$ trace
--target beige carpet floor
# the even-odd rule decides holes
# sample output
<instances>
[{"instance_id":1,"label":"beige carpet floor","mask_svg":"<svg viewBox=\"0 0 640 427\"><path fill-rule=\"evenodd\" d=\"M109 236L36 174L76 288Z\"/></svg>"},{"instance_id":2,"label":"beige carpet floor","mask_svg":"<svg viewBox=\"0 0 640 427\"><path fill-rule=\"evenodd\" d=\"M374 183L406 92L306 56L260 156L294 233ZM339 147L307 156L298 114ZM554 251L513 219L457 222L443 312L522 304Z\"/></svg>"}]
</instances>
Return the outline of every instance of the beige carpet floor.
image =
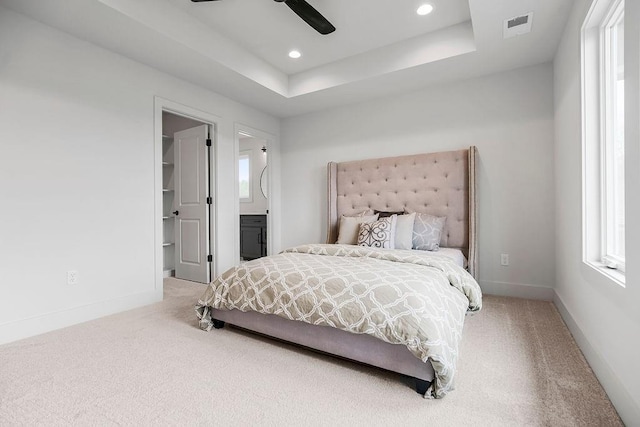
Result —
<instances>
[{"instance_id":1,"label":"beige carpet floor","mask_svg":"<svg viewBox=\"0 0 640 427\"><path fill-rule=\"evenodd\" d=\"M411 381L398 375L322 355L229 328L208 333L198 330L193 306L205 287L167 278L163 302L6 345L0 347L0 425L276 425L452 425L505 425L592 426L621 425L621 421L551 302L486 296L484 310L466 320L455 390L442 400L424 400L410 387Z\"/></svg>"}]
</instances>

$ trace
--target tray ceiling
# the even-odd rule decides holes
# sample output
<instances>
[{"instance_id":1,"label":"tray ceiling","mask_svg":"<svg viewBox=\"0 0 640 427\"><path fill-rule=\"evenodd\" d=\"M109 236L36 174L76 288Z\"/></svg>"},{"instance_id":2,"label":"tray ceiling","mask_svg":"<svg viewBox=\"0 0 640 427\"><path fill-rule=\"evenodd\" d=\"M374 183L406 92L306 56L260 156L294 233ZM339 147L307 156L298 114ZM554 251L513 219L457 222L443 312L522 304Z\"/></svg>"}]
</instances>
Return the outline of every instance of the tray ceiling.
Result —
<instances>
[{"instance_id":1,"label":"tray ceiling","mask_svg":"<svg viewBox=\"0 0 640 427\"><path fill-rule=\"evenodd\" d=\"M574 0L307 0L337 27L336 32L326 36L319 35L295 15L285 4L267 0L224 0L208 3L193 3L189 0L11 0L0 0L0 4L102 47L279 117L286 117L409 91L430 85L551 61L554 55L572 4ZM528 12L534 12L532 33L505 40L502 36L502 20ZM418 16L415 11L421 3L431 3L435 10L427 16ZM301 50L302 57L293 61L286 54L292 49Z\"/></svg>"}]
</instances>

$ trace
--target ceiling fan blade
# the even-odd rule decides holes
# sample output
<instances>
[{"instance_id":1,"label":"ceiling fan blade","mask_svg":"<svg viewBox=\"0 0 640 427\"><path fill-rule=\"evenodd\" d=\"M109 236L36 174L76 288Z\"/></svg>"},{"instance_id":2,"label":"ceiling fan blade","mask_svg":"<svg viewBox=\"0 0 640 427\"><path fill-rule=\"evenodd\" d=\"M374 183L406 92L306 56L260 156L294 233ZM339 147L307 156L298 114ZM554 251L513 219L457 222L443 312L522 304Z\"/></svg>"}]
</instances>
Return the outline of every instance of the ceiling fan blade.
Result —
<instances>
[{"instance_id":1,"label":"ceiling fan blade","mask_svg":"<svg viewBox=\"0 0 640 427\"><path fill-rule=\"evenodd\" d=\"M336 28L321 14L308 3L304 0L285 0L284 3L294 12L308 24L321 34L326 35L332 33Z\"/></svg>"}]
</instances>

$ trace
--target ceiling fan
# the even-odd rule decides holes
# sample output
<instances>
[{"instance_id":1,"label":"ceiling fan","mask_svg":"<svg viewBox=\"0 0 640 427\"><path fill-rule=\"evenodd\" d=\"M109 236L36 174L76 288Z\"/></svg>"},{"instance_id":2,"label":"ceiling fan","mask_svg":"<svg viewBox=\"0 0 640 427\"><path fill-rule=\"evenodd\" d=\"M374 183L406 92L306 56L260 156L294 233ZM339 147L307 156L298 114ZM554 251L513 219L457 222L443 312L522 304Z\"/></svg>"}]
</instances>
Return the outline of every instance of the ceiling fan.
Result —
<instances>
[{"instance_id":1,"label":"ceiling fan","mask_svg":"<svg viewBox=\"0 0 640 427\"><path fill-rule=\"evenodd\" d=\"M321 34L326 35L332 33L336 29L327 19L308 3L304 0L273 0L277 2L284 2L288 7L308 24ZM219 0L190 0L193 2L200 2L217 1Z\"/></svg>"}]
</instances>

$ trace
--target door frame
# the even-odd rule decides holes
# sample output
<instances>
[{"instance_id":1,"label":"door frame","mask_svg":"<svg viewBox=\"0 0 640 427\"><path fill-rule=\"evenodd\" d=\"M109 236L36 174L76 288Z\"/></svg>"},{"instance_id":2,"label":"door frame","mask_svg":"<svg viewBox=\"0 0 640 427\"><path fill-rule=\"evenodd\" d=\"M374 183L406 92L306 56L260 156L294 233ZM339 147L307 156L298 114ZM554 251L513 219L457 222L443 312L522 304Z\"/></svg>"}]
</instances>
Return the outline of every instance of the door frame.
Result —
<instances>
[{"instance_id":1,"label":"door frame","mask_svg":"<svg viewBox=\"0 0 640 427\"><path fill-rule=\"evenodd\" d=\"M239 173L239 161L240 133L253 138L264 140L267 151L267 209L269 213L267 216L267 255L273 255L280 247L280 241L275 239L280 236L279 214L274 214L273 207L279 206L278 202L280 197L278 186L274 185L275 180L279 180L278 166L280 150L279 149L279 142L276 136L269 133L241 123L236 122L234 128L234 153L235 163L234 168L235 172L234 188L235 199L234 208L234 228L236 229L235 250L235 261L237 266L240 261L240 214L239 181L237 178Z\"/></svg>"},{"instance_id":2,"label":"door frame","mask_svg":"<svg viewBox=\"0 0 640 427\"><path fill-rule=\"evenodd\" d=\"M210 250L213 255L213 260L210 267L212 279L217 275L218 255L216 240L217 235L218 185L218 170L216 161L218 154L219 129L222 119L214 114L184 105L155 95L154 100L154 228L154 241L155 289L162 299L163 289L163 223L162 219L163 207L163 200L162 185L163 181L162 148L162 112L164 111L199 121L210 126L212 145L209 160L209 172L210 188L213 193L213 209L210 209L209 228L210 228L209 245Z\"/></svg>"}]
</instances>

